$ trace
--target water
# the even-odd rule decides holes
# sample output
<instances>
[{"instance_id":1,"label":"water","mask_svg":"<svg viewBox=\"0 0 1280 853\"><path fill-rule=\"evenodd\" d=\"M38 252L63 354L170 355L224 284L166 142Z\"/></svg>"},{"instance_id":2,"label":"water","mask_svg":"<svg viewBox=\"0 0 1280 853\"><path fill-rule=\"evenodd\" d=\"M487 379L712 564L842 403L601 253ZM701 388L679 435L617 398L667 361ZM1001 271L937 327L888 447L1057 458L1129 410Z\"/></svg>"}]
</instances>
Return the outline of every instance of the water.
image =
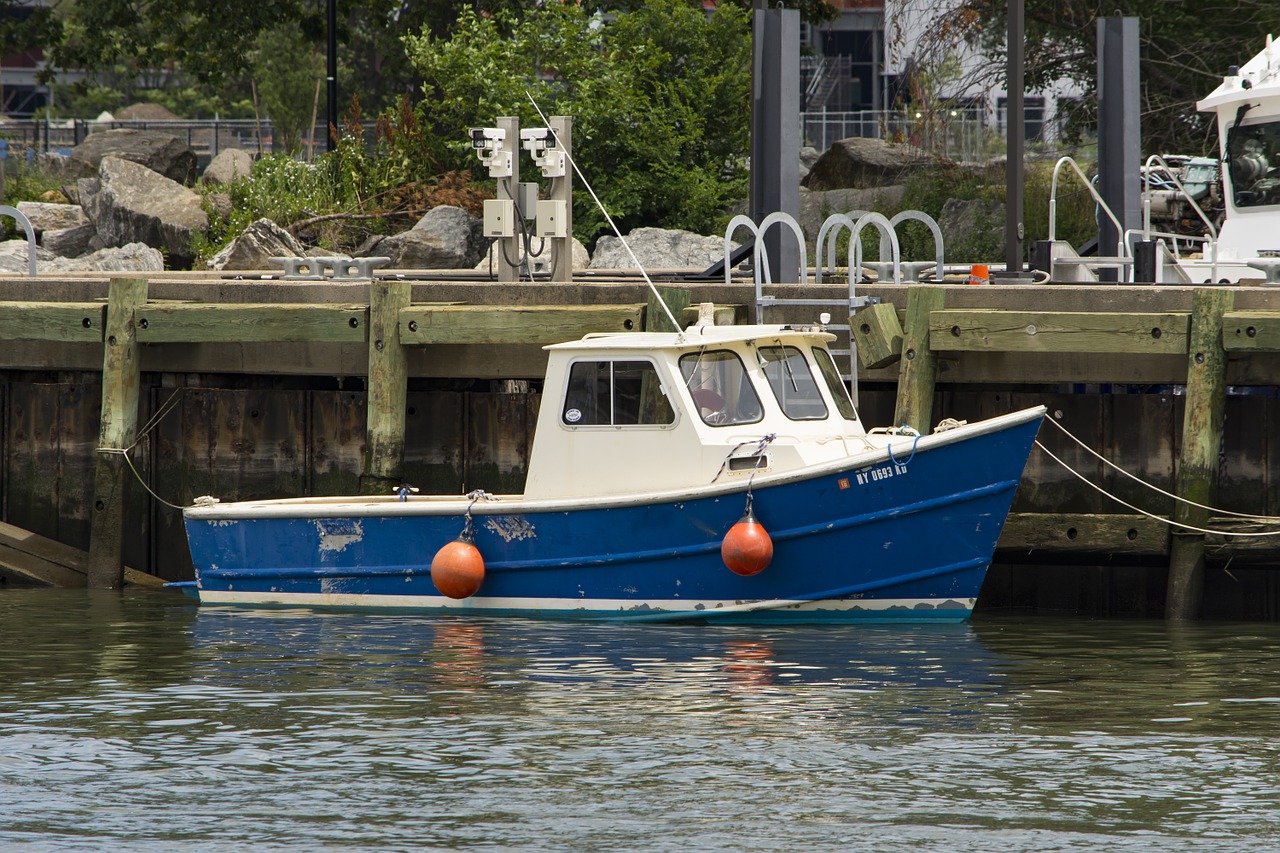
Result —
<instances>
[{"instance_id":1,"label":"water","mask_svg":"<svg viewBox=\"0 0 1280 853\"><path fill-rule=\"evenodd\" d=\"M1175 630L1159 623L979 617L972 625L883 628L620 626L200 608L174 593L13 590L0 593L0 849L25 851L657 850L884 851L1100 850L1219 851L1280 849L1280 625L1206 624Z\"/></svg>"}]
</instances>

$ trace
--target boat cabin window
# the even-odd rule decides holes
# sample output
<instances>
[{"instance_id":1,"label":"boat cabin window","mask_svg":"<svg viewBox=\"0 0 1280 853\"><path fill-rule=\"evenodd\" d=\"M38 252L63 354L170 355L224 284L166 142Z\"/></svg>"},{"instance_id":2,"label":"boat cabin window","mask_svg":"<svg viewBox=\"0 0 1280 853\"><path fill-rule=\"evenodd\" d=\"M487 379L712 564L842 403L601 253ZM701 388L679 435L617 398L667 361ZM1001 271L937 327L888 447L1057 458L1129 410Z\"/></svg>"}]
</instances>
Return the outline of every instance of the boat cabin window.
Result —
<instances>
[{"instance_id":1,"label":"boat cabin window","mask_svg":"<svg viewBox=\"0 0 1280 853\"><path fill-rule=\"evenodd\" d=\"M758 422L763 417L763 409L759 398L747 375L741 360L736 353L726 350L692 352L680 358L679 367L687 388L703 421L715 427Z\"/></svg>"},{"instance_id":2,"label":"boat cabin window","mask_svg":"<svg viewBox=\"0 0 1280 853\"><path fill-rule=\"evenodd\" d=\"M819 420L828 417L828 410L807 362L801 350L792 346L761 346L758 351L763 361L762 367L771 388L786 417L795 420Z\"/></svg>"},{"instance_id":3,"label":"boat cabin window","mask_svg":"<svg viewBox=\"0 0 1280 853\"><path fill-rule=\"evenodd\" d=\"M658 373L653 363L646 361L583 360L575 362L570 366L569 379L562 416L562 423L568 426L598 426L671 425L675 420L674 410L662 387Z\"/></svg>"},{"instance_id":4,"label":"boat cabin window","mask_svg":"<svg viewBox=\"0 0 1280 853\"><path fill-rule=\"evenodd\" d=\"M1280 204L1280 121L1234 127L1228 135L1227 156L1234 203L1238 207L1247 207Z\"/></svg>"},{"instance_id":5,"label":"boat cabin window","mask_svg":"<svg viewBox=\"0 0 1280 853\"><path fill-rule=\"evenodd\" d=\"M835 402L837 411L845 420L857 420L857 415L846 386L841 378L830 352L826 349L821 347L813 347L813 353L823 379L831 396Z\"/></svg>"}]
</instances>

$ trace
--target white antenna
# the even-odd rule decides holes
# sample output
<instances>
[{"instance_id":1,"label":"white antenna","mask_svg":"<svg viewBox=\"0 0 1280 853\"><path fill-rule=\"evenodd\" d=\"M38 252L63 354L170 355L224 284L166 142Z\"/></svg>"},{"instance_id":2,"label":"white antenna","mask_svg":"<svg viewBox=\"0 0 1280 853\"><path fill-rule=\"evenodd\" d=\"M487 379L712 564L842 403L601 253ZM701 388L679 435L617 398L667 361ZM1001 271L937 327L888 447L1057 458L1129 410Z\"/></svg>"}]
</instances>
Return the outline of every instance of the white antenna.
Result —
<instances>
[{"instance_id":1,"label":"white antenna","mask_svg":"<svg viewBox=\"0 0 1280 853\"><path fill-rule=\"evenodd\" d=\"M676 331L679 339L683 339L683 330L647 273L596 194L571 155L566 152L566 156L575 173L584 185L636 266L656 299L662 307L672 326ZM565 147L529 91L525 90L526 96L534 107L543 123L555 137L557 145L563 151Z\"/></svg>"}]
</instances>

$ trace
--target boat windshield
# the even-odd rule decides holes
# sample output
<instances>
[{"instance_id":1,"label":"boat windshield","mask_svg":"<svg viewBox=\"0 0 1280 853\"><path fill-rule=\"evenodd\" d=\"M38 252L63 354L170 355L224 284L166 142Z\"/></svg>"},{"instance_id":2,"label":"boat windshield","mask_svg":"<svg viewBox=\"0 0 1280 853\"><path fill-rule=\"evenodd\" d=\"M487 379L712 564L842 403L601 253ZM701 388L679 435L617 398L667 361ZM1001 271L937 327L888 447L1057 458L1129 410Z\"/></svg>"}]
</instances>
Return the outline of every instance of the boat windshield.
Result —
<instances>
[{"instance_id":1,"label":"boat windshield","mask_svg":"<svg viewBox=\"0 0 1280 853\"><path fill-rule=\"evenodd\" d=\"M654 364L647 361L582 360L572 363L561 422L568 426L660 426L673 424L675 419L674 409L666 396Z\"/></svg>"},{"instance_id":2,"label":"boat windshield","mask_svg":"<svg viewBox=\"0 0 1280 853\"><path fill-rule=\"evenodd\" d=\"M763 415L763 407L737 354L726 349L685 354L679 361L680 370L698 412L704 422L715 427L759 422Z\"/></svg>"},{"instance_id":3,"label":"boat windshield","mask_svg":"<svg viewBox=\"0 0 1280 853\"><path fill-rule=\"evenodd\" d=\"M839 372L829 351L821 347L814 347L813 353L820 372L831 396L834 400L838 413L847 420L857 420L857 415L853 404L849 396L847 388L841 378Z\"/></svg>"},{"instance_id":4,"label":"boat windshield","mask_svg":"<svg viewBox=\"0 0 1280 853\"><path fill-rule=\"evenodd\" d=\"M794 346L770 346L758 348L764 362L762 366L770 387L785 415L792 420L820 420L828 417L828 410L802 351Z\"/></svg>"},{"instance_id":5,"label":"boat windshield","mask_svg":"<svg viewBox=\"0 0 1280 853\"><path fill-rule=\"evenodd\" d=\"M1280 120L1264 123L1236 126L1228 134L1227 155L1234 203L1238 208L1280 204Z\"/></svg>"}]
</instances>

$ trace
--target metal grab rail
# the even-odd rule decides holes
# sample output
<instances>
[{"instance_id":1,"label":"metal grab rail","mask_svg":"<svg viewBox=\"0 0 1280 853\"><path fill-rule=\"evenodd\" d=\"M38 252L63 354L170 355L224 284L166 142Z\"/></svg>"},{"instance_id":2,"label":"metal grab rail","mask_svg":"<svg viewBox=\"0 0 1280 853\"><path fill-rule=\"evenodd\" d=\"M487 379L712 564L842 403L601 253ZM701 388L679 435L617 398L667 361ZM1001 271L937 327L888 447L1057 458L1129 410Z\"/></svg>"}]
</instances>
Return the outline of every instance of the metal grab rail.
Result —
<instances>
[{"instance_id":1,"label":"metal grab rail","mask_svg":"<svg viewBox=\"0 0 1280 853\"><path fill-rule=\"evenodd\" d=\"M1217 266L1217 245L1218 233L1216 227L1184 186L1181 181L1160 155L1153 154L1148 157L1145 166L1148 172L1154 162L1164 169L1166 173L1193 208L1208 230L1208 238L1187 236L1184 239L1197 240L1205 243L1210 252L1211 268L1211 278L1216 281L1218 277ZM1151 223L1151 188L1149 180L1144 180L1143 199L1143 239L1148 241L1152 238ZM1177 240L1181 235L1173 235L1160 231L1157 236L1173 236L1175 258L1178 257Z\"/></svg>"},{"instance_id":2,"label":"metal grab rail","mask_svg":"<svg viewBox=\"0 0 1280 853\"><path fill-rule=\"evenodd\" d=\"M16 220L24 229L28 243L29 267L29 277L37 277L37 251L34 230L28 217L16 208L6 205L0 205L0 216L8 216Z\"/></svg>"},{"instance_id":3,"label":"metal grab rail","mask_svg":"<svg viewBox=\"0 0 1280 853\"><path fill-rule=\"evenodd\" d=\"M1115 227L1118 236L1116 250L1117 258L1131 257L1125 254L1124 228L1118 219L1074 160L1070 157L1064 156L1057 161L1052 174L1049 210L1048 241L1052 242L1056 240L1056 199L1059 171L1064 164L1069 164L1093 198L1095 202L1107 215Z\"/></svg>"}]
</instances>

